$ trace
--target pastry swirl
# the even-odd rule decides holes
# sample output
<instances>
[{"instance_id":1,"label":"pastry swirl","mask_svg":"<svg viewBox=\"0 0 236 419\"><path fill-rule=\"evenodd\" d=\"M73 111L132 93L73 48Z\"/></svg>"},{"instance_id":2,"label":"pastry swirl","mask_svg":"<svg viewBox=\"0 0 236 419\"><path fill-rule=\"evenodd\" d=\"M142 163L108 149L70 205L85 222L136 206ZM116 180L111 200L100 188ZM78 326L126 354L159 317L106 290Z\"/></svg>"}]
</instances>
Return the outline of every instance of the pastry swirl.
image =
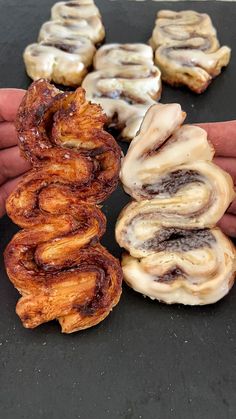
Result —
<instances>
[{"instance_id":1,"label":"pastry swirl","mask_svg":"<svg viewBox=\"0 0 236 419\"><path fill-rule=\"evenodd\" d=\"M100 13L98 9L95 5L93 0L77 0L73 1L63 1L55 3L51 10L51 16L52 20L60 20L64 22L69 22L73 23L73 21L83 18L86 19L92 16L96 16L101 17Z\"/></svg>"},{"instance_id":2,"label":"pastry swirl","mask_svg":"<svg viewBox=\"0 0 236 419\"><path fill-rule=\"evenodd\" d=\"M208 141L206 132L197 126L183 125L185 115L178 104L154 105L147 112L138 135L133 140L123 161L120 176L126 192L136 199L125 207L119 216L116 227L116 238L120 246L126 249L129 253L123 257L122 264L125 280L136 290L144 294L168 303L199 304L213 303L224 296L233 285L236 268L236 253L232 244L215 225L220 219L235 196L232 179L229 175L212 162L214 149Z\"/></svg>"},{"instance_id":3,"label":"pastry swirl","mask_svg":"<svg viewBox=\"0 0 236 419\"><path fill-rule=\"evenodd\" d=\"M105 35L104 26L103 26L100 18L96 16L93 16L86 19L79 19L72 23L65 22L58 20L52 20L44 23L41 28L39 34L38 41L40 42L52 37L58 39L63 39L78 38L82 36L90 40L94 45L102 41Z\"/></svg>"},{"instance_id":4,"label":"pastry swirl","mask_svg":"<svg viewBox=\"0 0 236 419\"><path fill-rule=\"evenodd\" d=\"M84 90L78 89L72 93L63 93L42 79L31 85L19 109L16 124L21 151L26 158L32 162L33 168L23 179L7 200L7 212L11 219L23 229L15 235L5 251L5 263L9 277L22 296L17 304L16 310L25 327L32 328L50 320L57 319L61 325L63 332L69 333L95 325L104 319L120 299L122 274L118 261L98 242L105 231L106 219L96 204L104 200L113 191L117 184L120 161L120 151L114 139L103 128L105 118L98 106L85 101Z\"/></svg>"},{"instance_id":5,"label":"pastry swirl","mask_svg":"<svg viewBox=\"0 0 236 419\"><path fill-rule=\"evenodd\" d=\"M72 86L76 86L80 85L84 77L87 73L87 67L92 64L93 56L96 49L90 40L81 36L70 35L68 38L52 37L38 43L31 44L26 47L23 55L25 63L27 63L27 73L34 81L42 77L59 84Z\"/></svg>"},{"instance_id":6,"label":"pastry swirl","mask_svg":"<svg viewBox=\"0 0 236 419\"><path fill-rule=\"evenodd\" d=\"M216 31L212 24L210 17L206 14L201 14L190 10L178 12L163 10L157 14L156 24L150 42L155 52L155 62L159 67L162 73L162 79L168 83L174 85L179 85L183 84L187 86L196 93L202 93L207 87L214 77L220 74L222 68L228 65L230 58L231 49L226 46L220 48Z\"/></svg>"},{"instance_id":7,"label":"pastry swirl","mask_svg":"<svg viewBox=\"0 0 236 419\"><path fill-rule=\"evenodd\" d=\"M139 43L131 44L123 44L114 43L105 45L98 49L94 58L94 66L96 70L107 69L108 66L117 67L130 66L136 70L135 66L139 65L153 67L153 54L152 49L148 46L144 44Z\"/></svg>"},{"instance_id":8,"label":"pastry swirl","mask_svg":"<svg viewBox=\"0 0 236 419\"><path fill-rule=\"evenodd\" d=\"M103 40L105 32L98 9L94 4L93 0L89 1L77 0L79 1L63 2L56 3L53 7L51 16L52 20L43 24L40 30L38 38L38 43L31 44L27 46L23 54L27 74L34 80L41 78L46 78L50 81L67 86L76 86L80 85L88 70L88 68L92 63L96 49L94 45Z\"/></svg>"},{"instance_id":9,"label":"pastry swirl","mask_svg":"<svg viewBox=\"0 0 236 419\"><path fill-rule=\"evenodd\" d=\"M141 122L148 108L152 105L160 98L161 90L160 72L158 68L153 65L151 48L141 44L109 44L100 48L95 55L94 59L95 71L87 75L84 80L82 85L85 90L88 100L98 103L102 106L108 117L108 125L113 128L119 131L121 139L130 141L135 135L140 127Z\"/></svg>"}]
</instances>

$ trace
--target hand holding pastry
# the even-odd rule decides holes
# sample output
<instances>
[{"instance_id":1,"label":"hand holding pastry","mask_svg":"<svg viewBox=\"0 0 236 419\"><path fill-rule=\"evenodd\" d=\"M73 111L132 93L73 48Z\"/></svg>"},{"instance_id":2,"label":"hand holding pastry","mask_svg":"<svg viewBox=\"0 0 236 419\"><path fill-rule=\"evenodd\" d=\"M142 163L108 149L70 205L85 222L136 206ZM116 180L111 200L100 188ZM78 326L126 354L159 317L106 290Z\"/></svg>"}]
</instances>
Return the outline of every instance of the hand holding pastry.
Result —
<instances>
[{"instance_id":1,"label":"hand holding pastry","mask_svg":"<svg viewBox=\"0 0 236 419\"><path fill-rule=\"evenodd\" d=\"M120 299L122 274L119 263L98 241L105 232L106 220L100 209L96 205L109 196L116 186L120 167L120 149L112 136L102 129L106 119L99 106L86 102L83 89L78 89L74 92L63 92L41 79L31 85L21 103L16 120L16 126L20 147L25 158L32 163L33 168L22 180L7 201L7 212L11 219L23 229L16 234L8 245L5 254L5 262L8 276L22 296L18 302L16 310L26 328L34 328L40 324L57 318L66 334L95 325L104 319Z\"/></svg>"},{"instance_id":2,"label":"hand holding pastry","mask_svg":"<svg viewBox=\"0 0 236 419\"><path fill-rule=\"evenodd\" d=\"M198 124L208 132L208 138L213 145L215 149L215 155L214 162L218 165L224 170L228 172L231 176L235 186L236 184L236 120L224 122L210 123ZM234 199L232 203L229 207L226 213L223 217L218 224L225 233L226 234L233 237L236 237L236 199Z\"/></svg>"},{"instance_id":3,"label":"hand holding pastry","mask_svg":"<svg viewBox=\"0 0 236 419\"><path fill-rule=\"evenodd\" d=\"M23 173L30 169L31 165L20 156L20 152L17 143L17 134L14 126L14 122L19 105L26 91L19 89L0 89L0 216L4 215L5 211L5 203L6 199L21 179Z\"/></svg>"}]
</instances>

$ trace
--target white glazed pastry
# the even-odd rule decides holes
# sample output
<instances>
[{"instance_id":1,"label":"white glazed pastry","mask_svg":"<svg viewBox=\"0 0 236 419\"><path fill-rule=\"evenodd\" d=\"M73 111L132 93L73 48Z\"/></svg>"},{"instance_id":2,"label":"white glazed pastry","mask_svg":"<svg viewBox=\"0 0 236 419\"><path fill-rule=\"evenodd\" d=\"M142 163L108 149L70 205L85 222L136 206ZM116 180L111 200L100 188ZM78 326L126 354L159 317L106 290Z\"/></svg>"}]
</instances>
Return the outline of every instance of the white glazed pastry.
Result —
<instances>
[{"instance_id":1,"label":"white glazed pastry","mask_svg":"<svg viewBox=\"0 0 236 419\"><path fill-rule=\"evenodd\" d=\"M150 43L155 52L155 62L161 70L163 80L172 85L185 85L195 92L200 93L205 90L214 77L220 74L222 68L228 65L230 58L231 49L225 46L220 48L216 31L212 24L210 17L206 14L201 14L190 10L178 12L167 10L161 10L158 14Z\"/></svg>"},{"instance_id":2,"label":"white glazed pastry","mask_svg":"<svg viewBox=\"0 0 236 419\"><path fill-rule=\"evenodd\" d=\"M103 108L108 117L109 122L109 126L114 128L120 132L120 138L129 141L134 137L139 129L143 118L149 107L156 103L154 101L159 99L161 94L161 75L159 69L153 65L152 52L151 48L142 44L109 44L100 48L95 55L94 60L95 71L87 75L82 85L86 92L87 99L100 104Z\"/></svg>"},{"instance_id":3,"label":"white glazed pastry","mask_svg":"<svg viewBox=\"0 0 236 419\"><path fill-rule=\"evenodd\" d=\"M38 43L30 44L25 50L23 56L28 75L34 80L41 78L46 78L50 81L68 86L76 87L80 84L88 71L88 67L92 64L93 59L96 49L94 45L102 41L105 35L104 27L102 23L100 13L92 0L76 0L78 1L61 2L57 3L52 7L51 16L52 20L44 23L40 30L38 38Z\"/></svg>"},{"instance_id":4,"label":"white glazed pastry","mask_svg":"<svg viewBox=\"0 0 236 419\"><path fill-rule=\"evenodd\" d=\"M98 70L102 69L106 69L110 66L121 66L125 66L130 65L131 69L136 65L143 65L153 67L153 52L151 47L147 45L139 43L122 44L114 43L102 46L97 52L94 58L94 67Z\"/></svg>"},{"instance_id":5,"label":"white glazed pastry","mask_svg":"<svg viewBox=\"0 0 236 419\"><path fill-rule=\"evenodd\" d=\"M147 296L167 303L200 304L214 303L227 294L234 281L236 269L236 254L234 246L226 236L215 226L235 196L232 179L229 175L212 162L214 151L212 145L208 142L206 132L197 126L183 125L185 115L178 104L162 105L158 104L151 107L146 114L139 133L131 143L127 154L123 161L120 178L126 191L136 200L127 205L120 214L116 227L116 238L121 247L125 248L128 253L121 259L125 279L131 287Z\"/></svg>"},{"instance_id":6,"label":"white glazed pastry","mask_svg":"<svg viewBox=\"0 0 236 419\"><path fill-rule=\"evenodd\" d=\"M91 40L95 44L96 44L102 41L105 35L104 27L101 21L100 17L94 16L86 19L79 19L72 23L63 22L59 20L52 20L44 23L41 28L39 34L39 42L43 40L48 39L50 36L63 38L62 37L68 38L71 36L83 36Z\"/></svg>"},{"instance_id":7,"label":"white glazed pastry","mask_svg":"<svg viewBox=\"0 0 236 419\"><path fill-rule=\"evenodd\" d=\"M92 62L95 48L89 39L77 36L69 39L65 38L64 40L50 38L46 41L29 45L25 50L23 55L28 75L34 80L41 78L45 78L56 83L71 86L77 86L81 84L82 80L87 72L87 68Z\"/></svg>"},{"instance_id":8,"label":"white glazed pastry","mask_svg":"<svg viewBox=\"0 0 236 419\"><path fill-rule=\"evenodd\" d=\"M68 22L72 23L77 20L83 18L87 19L93 16L99 16L100 18L100 13L98 9L95 5L93 0L77 0L73 1L65 1L55 3L51 10L51 20L60 20L64 22Z\"/></svg>"}]
</instances>

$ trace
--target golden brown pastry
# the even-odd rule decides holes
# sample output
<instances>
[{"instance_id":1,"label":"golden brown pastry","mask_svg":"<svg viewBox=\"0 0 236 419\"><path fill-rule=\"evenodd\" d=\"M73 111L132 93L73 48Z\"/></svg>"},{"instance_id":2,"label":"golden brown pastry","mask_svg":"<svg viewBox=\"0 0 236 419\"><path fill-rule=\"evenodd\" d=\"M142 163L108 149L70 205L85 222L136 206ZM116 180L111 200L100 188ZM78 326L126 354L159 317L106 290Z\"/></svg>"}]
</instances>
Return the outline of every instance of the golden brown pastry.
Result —
<instances>
[{"instance_id":1,"label":"golden brown pastry","mask_svg":"<svg viewBox=\"0 0 236 419\"><path fill-rule=\"evenodd\" d=\"M95 71L87 75L84 80L82 85L86 92L87 99L100 104L108 116L108 125L118 131L121 139L129 141L133 138L139 129L142 120L148 108L152 105L160 98L161 92L160 70L153 65L152 51L149 46L141 44L109 44L100 48L95 55L94 62Z\"/></svg>"},{"instance_id":2,"label":"golden brown pastry","mask_svg":"<svg viewBox=\"0 0 236 419\"><path fill-rule=\"evenodd\" d=\"M105 230L106 219L96 204L107 198L117 185L120 162L120 150L112 136L102 129L106 119L99 106L85 101L84 92L81 88L72 93L63 93L42 79L31 85L20 106L16 122L20 148L23 154L33 164L33 169L26 175L7 200L7 212L11 219L23 229L15 235L5 251L5 264L10 279L22 296L17 304L16 310L25 327L32 328L50 320L57 319L61 325L63 332L69 333L90 327L102 321L119 301L121 290L122 273L119 262L98 242Z\"/></svg>"},{"instance_id":3,"label":"golden brown pastry","mask_svg":"<svg viewBox=\"0 0 236 419\"><path fill-rule=\"evenodd\" d=\"M206 89L213 78L220 74L222 68L229 64L231 50L226 46L220 47L215 29L210 18L207 14L202 14L189 10L178 12L167 10L162 10L158 12L155 26L150 43L155 52L155 63L160 68L163 80L172 85L185 85L197 93L201 93Z\"/></svg>"},{"instance_id":4,"label":"golden brown pastry","mask_svg":"<svg viewBox=\"0 0 236 419\"><path fill-rule=\"evenodd\" d=\"M131 143L127 154L123 161L120 177L126 191L136 200L127 205L120 214L116 228L116 238L121 247L125 248L130 253L123 256L122 264L125 281L134 289L150 297L167 303L200 304L214 303L227 294L234 281L236 269L236 254L234 246L226 236L215 226L235 196L232 179L229 175L212 162L214 149L208 141L206 132L199 127L183 124L185 116L178 104L163 105L157 104L149 109L142 123L140 132Z\"/></svg>"},{"instance_id":5,"label":"golden brown pastry","mask_svg":"<svg viewBox=\"0 0 236 419\"><path fill-rule=\"evenodd\" d=\"M61 2L57 3L53 6L51 16L52 20L43 24L40 30L38 38L38 43L31 44L27 46L23 54L27 74L34 80L41 78L45 78L56 83L68 86L76 86L80 85L87 72L89 67L92 63L96 49L94 45L103 40L105 32L98 9L94 4L93 0L78 0L69 2Z\"/></svg>"}]
</instances>

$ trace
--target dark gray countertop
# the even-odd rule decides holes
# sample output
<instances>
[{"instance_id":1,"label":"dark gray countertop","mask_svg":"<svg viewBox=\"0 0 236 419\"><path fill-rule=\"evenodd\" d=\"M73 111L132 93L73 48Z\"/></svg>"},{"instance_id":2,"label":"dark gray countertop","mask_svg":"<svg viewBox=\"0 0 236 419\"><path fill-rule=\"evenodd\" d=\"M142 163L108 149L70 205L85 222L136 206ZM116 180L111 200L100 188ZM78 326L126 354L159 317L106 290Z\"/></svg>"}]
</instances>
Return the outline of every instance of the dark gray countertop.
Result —
<instances>
[{"instance_id":1,"label":"dark gray countertop","mask_svg":"<svg viewBox=\"0 0 236 419\"><path fill-rule=\"evenodd\" d=\"M0 416L4 419L103 419L107 418L144 419L236 419L236 390L236 288L223 300L213 306L191 308L179 306L168 306L146 299L125 287L120 304L104 322L89 330L68 336L60 334L58 324L54 322L30 331L23 328L14 311L18 295L7 278L1 260L0 299L0 349L1 359L0 382ZM230 66L213 83L203 95L197 96L184 89L174 89L164 86L162 102L179 102L188 114L188 122L235 119L236 98L236 4L210 1L200 2L146 2L96 0L102 13L107 32L106 42L118 41L123 42L145 41L151 36L156 10L163 8L182 9L187 7L210 14L218 31L221 43L229 44L233 50ZM21 56L24 46L36 40L40 25L48 19L53 0L0 0L0 87L28 87L29 81L25 74ZM104 205L104 211L108 218L108 229L103 241L114 255L119 256L120 251L114 240L114 225L117 215L128 199L120 187ZM5 247L17 229L5 216L0 222L1 250Z\"/></svg>"}]
</instances>

